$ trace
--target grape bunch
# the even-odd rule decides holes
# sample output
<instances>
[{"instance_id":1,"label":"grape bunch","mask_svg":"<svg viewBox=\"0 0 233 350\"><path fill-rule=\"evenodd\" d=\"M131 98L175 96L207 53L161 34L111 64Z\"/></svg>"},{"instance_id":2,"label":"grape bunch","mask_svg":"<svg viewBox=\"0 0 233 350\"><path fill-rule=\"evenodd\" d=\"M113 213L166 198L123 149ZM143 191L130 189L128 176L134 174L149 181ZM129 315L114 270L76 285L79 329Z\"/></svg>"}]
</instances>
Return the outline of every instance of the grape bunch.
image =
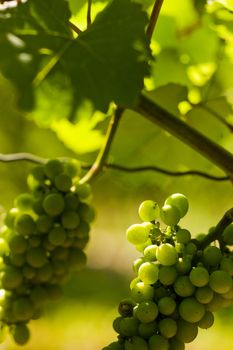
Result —
<instances>
[{"instance_id":1,"label":"grape bunch","mask_svg":"<svg viewBox=\"0 0 233 350\"><path fill-rule=\"evenodd\" d=\"M212 326L214 322L214 312L233 303L233 254L227 246L233 243L233 224L229 225L223 233L223 245L220 249L217 245L209 244L203 250L199 248L202 237L198 240L191 239L190 231L178 225L181 218L187 213L189 205L187 199L184 195L177 193L168 197L161 210L156 202L149 200L144 201L139 208L139 215L143 223L133 225L128 228L126 235L129 242L133 244L142 255L132 263L134 271L137 275L130 284L131 293L130 298L121 301L118 308L119 316L113 321L113 328L118 334L118 340L107 346L102 350L185 350L185 344L193 341L198 333L198 328L206 329ZM157 220L159 216L164 224L164 228Z\"/></svg>"},{"instance_id":2,"label":"grape bunch","mask_svg":"<svg viewBox=\"0 0 233 350\"><path fill-rule=\"evenodd\" d=\"M90 223L94 217L94 211L89 204L91 193L89 184L79 184L79 174L80 170L79 163L73 160L62 162L56 159L51 159L44 165L39 165L34 167L28 177L28 185L31 192L20 194L15 200L15 206L6 214L5 223L0 235L0 340L3 341L8 330L17 344L24 345L30 337L30 332L27 325L30 320L39 318L45 304L50 301L59 299L62 294L62 285L69 277L72 272L81 270L86 265L86 256L83 251L89 239Z\"/></svg>"}]
</instances>

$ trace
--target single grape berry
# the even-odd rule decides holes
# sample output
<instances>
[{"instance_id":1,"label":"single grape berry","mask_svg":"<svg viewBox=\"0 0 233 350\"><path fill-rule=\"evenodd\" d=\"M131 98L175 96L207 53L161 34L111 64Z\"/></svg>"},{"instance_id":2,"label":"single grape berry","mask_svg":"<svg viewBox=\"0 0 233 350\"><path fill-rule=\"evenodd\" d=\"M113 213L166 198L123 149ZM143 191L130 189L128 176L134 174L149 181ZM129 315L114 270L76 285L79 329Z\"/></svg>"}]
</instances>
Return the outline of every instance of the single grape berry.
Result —
<instances>
[{"instance_id":1,"label":"single grape berry","mask_svg":"<svg viewBox=\"0 0 233 350\"><path fill-rule=\"evenodd\" d=\"M181 217L185 216L188 210L189 206L188 200L187 199L184 195L179 193L175 193L168 197L165 202L165 205L169 205L173 206L177 208L180 214L180 218Z\"/></svg>"},{"instance_id":2,"label":"single grape berry","mask_svg":"<svg viewBox=\"0 0 233 350\"><path fill-rule=\"evenodd\" d=\"M181 216L179 211L176 207L167 204L163 206L160 211L160 215L161 219L165 224L170 226L177 225L180 220Z\"/></svg>"},{"instance_id":3,"label":"single grape berry","mask_svg":"<svg viewBox=\"0 0 233 350\"><path fill-rule=\"evenodd\" d=\"M142 202L140 206L139 207L139 211L138 209L139 216L141 219L142 220L148 222L156 220L159 216L159 208L157 203L151 200L147 200L143 202Z\"/></svg>"}]
</instances>

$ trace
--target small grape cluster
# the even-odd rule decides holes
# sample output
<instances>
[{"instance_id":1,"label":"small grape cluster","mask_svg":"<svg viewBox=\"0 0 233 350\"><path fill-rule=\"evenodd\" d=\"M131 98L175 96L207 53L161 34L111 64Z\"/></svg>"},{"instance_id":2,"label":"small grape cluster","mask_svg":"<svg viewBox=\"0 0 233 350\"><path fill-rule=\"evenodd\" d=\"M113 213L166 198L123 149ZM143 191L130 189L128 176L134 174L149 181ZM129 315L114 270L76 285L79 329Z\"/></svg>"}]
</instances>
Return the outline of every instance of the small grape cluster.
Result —
<instances>
[{"instance_id":1,"label":"small grape cluster","mask_svg":"<svg viewBox=\"0 0 233 350\"><path fill-rule=\"evenodd\" d=\"M206 329L212 326L214 322L213 312L229 305L233 302L233 256L226 245L233 244L233 224L228 225L223 234L224 246L220 248L210 244L202 250L198 248L198 240L192 240L190 232L178 225L179 220L187 213L189 205L187 199L184 195L177 193L166 198L164 206L160 209L155 201L149 200L143 202L139 208L139 215L143 223L130 226L126 233L128 241L136 246L137 250L143 253L143 256L135 260L133 268L138 277L133 279L130 286L131 292L130 298L121 301L118 309L120 316L113 321L113 328L118 334L118 341L113 342L102 350L185 350L185 344L193 341L198 333L198 327ZM158 220L159 215L166 227L162 229Z\"/></svg>"},{"instance_id":2,"label":"small grape cluster","mask_svg":"<svg viewBox=\"0 0 233 350\"><path fill-rule=\"evenodd\" d=\"M79 163L74 160L63 162L53 158L44 165L39 165L34 167L28 177L28 183L31 193L24 193L15 198L15 206L5 216L5 226L1 229L0 245L0 340L4 341L5 333L9 330L17 344L23 345L28 341L30 334L27 324L30 320L39 318L44 305L51 300L57 300L62 294L61 284L67 280L72 272L81 270L86 265L86 256L83 251L89 239L90 223L94 217L94 212L89 203L91 193L89 184L80 184L78 175L80 171Z\"/></svg>"}]
</instances>

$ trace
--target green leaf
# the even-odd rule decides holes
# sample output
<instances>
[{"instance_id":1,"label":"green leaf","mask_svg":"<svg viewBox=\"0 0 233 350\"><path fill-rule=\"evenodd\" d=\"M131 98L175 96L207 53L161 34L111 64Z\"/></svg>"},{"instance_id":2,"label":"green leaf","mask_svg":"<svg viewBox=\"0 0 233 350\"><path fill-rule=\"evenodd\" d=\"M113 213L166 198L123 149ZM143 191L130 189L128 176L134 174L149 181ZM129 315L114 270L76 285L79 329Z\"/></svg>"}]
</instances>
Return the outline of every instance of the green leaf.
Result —
<instances>
[{"instance_id":1,"label":"green leaf","mask_svg":"<svg viewBox=\"0 0 233 350\"><path fill-rule=\"evenodd\" d=\"M226 8L231 11L233 11L233 0L211 0L210 3L211 4L213 4L218 3L222 5Z\"/></svg>"},{"instance_id":2,"label":"green leaf","mask_svg":"<svg viewBox=\"0 0 233 350\"><path fill-rule=\"evenodd\" d=\"M144 76L148 74L148 61L149 52L145 35L145 27L148 20L140 5L136 4L129 0L113 0L96 18L92 25L77 38L72 38L69 31L68 22L70 14L65 0L43 0L31 0L15 9L6 12L6 18L0 20L0 42L1 48L0 67L7 78L15 84L20 94L21 105L37 108L36 118L47 120L47 118L53 119L55 115L52 111L52 117L47 115L54 109L54 104L58 103L57 117L75 118L77 109L89 104L90 115L92 110L107 111L112 100L118 104L129 105L134 104L143 86ZM59 8L55 9L57 2ZM51 23L48 21L51 15Z\"/></svg>"}]
</instances>

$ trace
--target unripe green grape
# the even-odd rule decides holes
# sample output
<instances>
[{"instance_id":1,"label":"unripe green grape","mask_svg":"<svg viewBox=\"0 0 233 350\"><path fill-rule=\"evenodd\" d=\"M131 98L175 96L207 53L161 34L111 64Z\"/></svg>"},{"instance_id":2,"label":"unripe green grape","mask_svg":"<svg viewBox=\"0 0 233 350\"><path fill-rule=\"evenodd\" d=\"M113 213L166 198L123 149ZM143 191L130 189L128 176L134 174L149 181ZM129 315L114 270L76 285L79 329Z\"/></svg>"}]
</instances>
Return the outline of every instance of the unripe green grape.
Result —
<instances>
[{"instance_id":1,"label":"unripe green grape","mask_svg":"<svg viewBox=\"0 0 233 350\"><path fill-rule=\"evenodd\" d=\"M233 299L233 288L232 288L227 292L220 295L225 299Z\"/></svg>"},{"instance_id":2,"label":"unripe green grape","mask_svg":"<svg viewBox=\"0 0 233 350\"><path fill-rule=\"evenodd\" d=\"M228 257L223 257L220 263L220 269L226 272L231 276L233 276L233 262L232 258Z\"/></svg>"},{"instance_id":3,"label":"unripe green grape","mask_svg":"<svg viewBox=\"0 0 233 350\"><path fill-rule=\"evenodd\" d=\"M54 250L56 246L51 243L48 238L48 236L44 236L46 237L43 239L42 247L43 246L45 250L50 252Z\"/></svg>"},{"instance_id":4,"label":"unripe green grape","mask_svg":"<svg viewBox=\"0 0 233 350\"><path fill-rule=\"evenodd\" d=\"M56 216L62 213L62 212L64 208L64 200L62 195L57 193L51 193L46 196L43 201L43 207L46 213L51 216Z\"/></svg>"},{"instance_id":5,"label":"unripe green grape","mask_svg":"<svg viewBox=\"0 0 233 350\"><path fill-rule=\"evenodd\" d=\"M13 253L10 255L10 259L13 266L20 267L24 265L26 261L26 259L25 254L17 254Z\"/></svg>"},{"instance_id":6,"label":"unripe green grape","mask_svg":"<svg viewBox=\"0 0 233 350\"><path fill-rule=\"evenodd\" d=\"M159 269L159 281L164 285L172 285L175 281L177 277L177 273L176 269L172 266L161 266Z\"/></svg>"},{"instance_id":7,"label":"unripe green grape","mask_svg":"<svg viewBox=\"0 0 233 350\"><path fill-rule=\"evenodd\" d=\"M169 350L184 350L185 348L185 344L181 341L175 338L171 338L173 339L170 339L169 344Z\"/></svg>"},{"instance_id":8,"label":"unripe green grape","mask_svg":"<svg viewBox=\"0 0 233 350\"><path fill-rule=\"evenodd\" d=\"M28 327L23 323L18 324L14 325L12 329L11 330L12 335L15 342L19 345L24 345L28 342L30 337L30 333Z\"/></svg>"},{"instance_id":9,"label":"unripe green grape","mask_svg":"<svg viewBox=\"0 0 233 350\"><path fill-rule=\"evenodd\" d=\"M84 249L89 241L89 237L85 237L87 238L78 239L80 238L74 238L73 246L74 248L78 248L82 250Z\"/></svg>"},{"instance_id":10,"label":"unripe green grape","mask_svg":"<svg viewBox=\"0 0 233 350\"><path fill-rule=\"evenodd\" d=\"M70 176L64 173L60 173L62 174L57 175L54 180L54 183L57 189L62 192L68 192L70 189L72 185L72 180Z\"/></svg>"},{"instance_id":11,"label":"unripe green grape","mask_svg":"<svg viewBox=\"0 0 233 350\"><path fill-rule=\"evenodd\" d=\"M15 228L16 230L19 234L27 236L28 235L33 234L36 228L35 222L34 221L32 217L28 214L23 214L19 216L18 216L15 222Z\"/></svg>"},{"instance_id":12,"label":"unripe green grape","mask_svg":"<svg viewBox=\"0 0 233 350\"><path fill-rule=\"evenodd\" d=\"M152 244L152 242L150 238L148 238L148 239L145 243L137 245L135 245L135 248L141 253L143 253L146 247Z\"/></svg>"},{"instance_id":13,"label":"unripe green grape","mask_svg":"<svg viewBox=\"0 0 233 350\"><path fill-rule=\"evenodd\" d=\"M155 285L154 292L154 298L157 302L158 301L162 298L168 296L170 296L170 293L168 289L164 287L159 285Z\"/></svg>"},{"instance_id":14,"label":"unripe green grape","mask_svg":"<svg viewBox=\"0 0 233 350\"><path fill-rule=\"evenodd\" d=\"M1 237L0 238L0 257L3 256L8 252L9 248L7 243L5 239Z\"/></svg>"},{"instance_id":15,"label":"unripe green grape","mask_svg":"<svg viewBox=\"0 0 233 350\"><path fill-rule=\"evenodd\" d=\"M137 282L133 287L131 291L131 296L134 301L139 303L143 301L150 300L152 300L154 295L154 289L152 286L145 284L143 283L145 282Z\"/></svg>"},{"instance_id":16,"label":"unripe green grape","mask_svg":"<svg viewBox=\"0 0 233 350\"><path fill-rule=\"evenodd\" d=\"M132 316L133 314L133 309L135 306L136 305L134 301L133 300L128 298L123 300L119 303L118 310L119 314L125 317L128 316Z\"/></svg>"},{"instance_id":17,"label":"unripe green grape","mask_svg":"<svg viewBox=\"0 0 233 350\"><path fill-rule=\"evenodd\" d=\"M187 297L193 295L195 291L195 287L194 286L191 282L188 276L179 276L176 280L174 284L174 289L177 295L181 296L182 297Z\"/></svg>"},{"instance_id":18,"label":"unripe green grape","mask_svg":"<svg viewBox=\"0 0 233 350\"><path fill-rule=\"evenodd\" d=\"M9 266L7 267L6 267L4 272L3 272L1 281L2 283L2 287L7 290L10 290L15 289L19 287L23 281L23 277L22 272L18 269L14 267Z\"/></svg>"},{"instance_id":19,"label":"unripe green grape","mask_svg":"<svg viewBox=\"0 0 233 350\"><path fill-rule=\"evenodd\" d=\"M183 275L188 273L191 269L191 259L187 256L182 257L184 258L179 258L175 265L176 270L178 274Z\"/></svg>"},{"instance_id":20,"label":"unripe green grape","mask_svg":"<svg viewBox=\"0 0 233 350\"><path fill-rule=\"evenodd\" d=\"M68 175L73 178L79 175L81 171L80 162L75 159L68 159L70 160L66 160L63 165L64 165L64 172L68 174Z\"/></svg>"},{"instance_id":21,"label":"unripe green grape","mask_svg":"<svg viewBox=\"0 0 233 350\"><path fill-rule=\"evenodd\" d=\"M49 240L52 245L57 246L63 245L66 239L66 233L64 229L62 227L58 226L59 227L55 227L49 232L48 237Z\"/></svg>"},{"instance_id":22,"label":"unripe green grape","mask_svg":"<svg viewBox=\"0 0 233 350\"><path fill-rule=\"evenodd\" d=\"M61 261L53 261L52 264L53 270L55 275L58 276L64 276L62 275L68 274L68 269L67 264Z\"/></svg>"},{"instance_id":23,"label":"unripe green grape","mask_svg":"<svg viewBox=\"0 0 233 350\"><path fill-rule=\"evenodd\" d=\"M32 175L34 179L40 183L43 183L44 182L46 178L44 165L37 165L33 167L30 172L30 175Z\"/></svg>"},{"instance_id":24,"label":"unripe green grape","mask_svg":"<svg viewBox=\"0 0 233 350\"><path fill-rule=\"evenodd\" d=\"M177 243L176 241L175 246L175 248L178 254L181 255L181 254L184 255L185 249L185 245L182 243Z\"/></svg>"},{"instance_id":25,"label":"unripe green grape","mask_svg":"<svg viewBox=\"0 0 233 350\"><path fill-rule=\"evenodd\" d=\"M139 216L142 221L148 221L148 222L156 220L159 216L159 208L157 203L151 200L146 200L140 204L138 212Z\"/></svg>"},{"instance_id":26,"label":"unripe green grape","mask_svg":"<svg viewBox=\"0 0 233 350\"><path fill-rule=\"evenodd\" d=\"M11 252L16 253L24 253L26 251L28 244L27 240L22 236L16 234L12 234L9 238L8 243L9 247L11 251Z\"/></svg>"},{"instance_id":27,"label":"unripe green grape","mask_svg":"<svg viewBox=\"0 0 233 350\"><path fill-rule=\"evenodd\" d=\"M205 305L206 306L206 310L213 312L215 312L219 310L224 307L224 306L226 299L221 295L217 293L214 293L214 295L210 302Z\"/></svg>"},{"instance_id":28,"label":"unripe green grape","mask_svg":"<svg viewBox=\"0 0 233 350\"><path fill-rule=\"evenodd\" d=\"M81 200L84 200L88 198L91 194L91 188L89 184L85 183L83 184L77 184L75 192L76 192Z\"/></svg>"},{"instance_id":29,"label":"unripe green grape","mask_svg":"<svg viewBox=\"0 0 233 350\"><path fill-rule=\"evenodd\" d=\"M196 324L197 323L191 323L181 319L180 318L177 322L177 329L176 338L182 342L185 343L189 343L193 341L197 336L198 332L198 328Z\"/></svg>"},{"instance_id":30,"label":"unripe green grape","mask_svg":"<svg viewBox=\"0 0 233 350\"><path fill-rule=\"evenodd\" d=\"M171 338L176 335L177 330L177 326L176 321L175 321L171 318L165 318L158 322L158 324L159 330L161 334L164 338Z\"/></svg>"},{"instance_id":31,"label":"unripe green grape","mask_svg":"<svg viewBox=\"0 0 233 350\"><path fill-rule=\"evenodd\" d=\"M38 270L37 268L37 273L36 275L37 279L41 282L47 282L52 278L53 274L53 268L51 264L52 263L47 263L41 267Z\"/></svg>"},{"instance_id":32,"label":"unripe green grape","mask_svg":"<svg viewBox=\"0 0 233 350\"><path fill-rule=\"evenodd\" d=\"M41 244L41 240L40 236L32 235L34 236L30 236L28 240L30 248L31 247L39 247Z\"/></svg>"},{"instance_id":33,"label":"unripe green grape","mask_svg":"<svg viewBox=\"0 0 233 350\"><path fill-rule=\"evenodd\" d=\"M175 300L171 297L167 296L160 299L158 303L158 309L161 314L166 315L170 315L174 312L176 308L176 304Z\"/></svg>"},{"instance_id":34,"label":"unripe green grape","mask_svg":"<svg viewBox=\"0 0 233 350\"><path fill-rule=\"evenodd\" d=\"M120 316L116 318L115 318L112 325L115 332L118 332L116 333L120 334L120 325L121 321L123 318L124 317Z\"/></svg>"},{"instance_id":35,"label":"unripe green grape","mask_svg":"<svg viewBox=\"0 0 233 350\"><path fill-rule=\"evenodd\" d=\"M223 237L223 241L228 245L233 245L233 223L230 223L224 230L222 235Z\"/></svg>"},{"instance_id":36,"label":"unripe green grape","mask_svg":"<svg viewBox=\"0 0 233 350\"><path fill-rule=\"evenodd\" d=\"M120 334L124 336L132 336L137 335L137 333L139 322L136 318L132 317L123 317L121 321L119 326L120 328Z\"/></svg>"},{"instance_id":37,"label":"unripe green grape","mask_svg":"<svg viewBox=\"0 0 233 350\"><path fill-rule=\"evenodd\" d=\"M203 286L205 287L200 287L196 289L195 296L195 297L199 303L205 304L209 303L212 299L214 295L214 293L212 289L207 286Z\"/></svg>"},{"instance_id":38,"label":"unripe green grape","mask_svg":"<svg viewBox=\"0 0 233 350\"><path fill-rule=\"evenodd\" d=\"M36 274L36 270L32 267L28 265L25 265L23 268L22 273L23 271L23 276L28 279L30 280L34 278Z\"/></svg>"},{"instance_id":39,"label":"unripe green grape","mask_svg":"<svg viewBox=\"0 0 233 350\"><path fill-rule=\"evenodd\" d=\"M188 202L187 197L182 194L178 193L175 193L168 197L165 202L165 205L169 205L173 206L177 208L180 214L180 217L184 217L185 216L187 212L189 207L189 203Z\"/></svg>"},{"instance_id":40,"label":"unripe green grape","mask_svg":"<svg viewBox=\"0 0 233 350\"><path fill-rule=\"evenodd\" d=\"M145 262L139 267L138 274L139 278L146 284L154 284L158 279L159 269L157 265L156 265L152 262Z\"/></svg>"},{"instance_id":41,"label":"unripe green grape","mask_svg":"<svg viewBox=\"0 0 233 350\"><path fill-rule=\"evenodd\" d=\"M232 279L231 277L227 272L219 270L216 270L211 273L209 281L210 288L215 292L220 293L220 294L228 292L232 287L233 283L232 284Z\"/></svg>"},{"instance_id":42,"label":"unripe green grape","mask_svg":"<svg viewBox=\"0 0 233 350\"><path fill-rule=\"evenodd\" d=\"M145 259L141 257L142 258L137 258L133 263L133 271L136 273L138 273L138 271L140 267L144 262L145 264Z\"/></svg>"},{"instance_id":43,"label":"unripe green grape","mask_svg":"<svg viewBox=\"0 0 233 350\"><path fill-rule=\"evenodd\" d=\"M182 300L179 306L179 312L181 317L186 321L191 323L195 323L201 320L201 319L204 315L205 311L205 308L202 303L201 305L195 298L187 298Z\"/></svg>"},{"instance_id":44,"label":"unripe green grape","mask_svg":"<svg viewBox=\"0 0 233 350\"><path fill-rule=\"evenodd\" d=\"M134 245L142 244L146 242L147 241L149 237L149 233L148 231L143 225L139 224L136 224L132 225L127 229L126 234L127 240Z\"/></svg>"},{"instance_id":45,"label":"unripe green grape","mask_svg":"<svg viewBox=\"0 0 233 350\"><path fill-rule=\"evenodd\" d=\"M196 243L190 242L186 245L185 249L185 253L188 255L194 255L197 251L197 246L194 244Z\"/></svg>"},{"instance_id":46,"label":"unripe green grape","mask_svg":"<svg viewBox=\"0 0 233 350\"><path fill-rule=\"evenodd\" d=\"M145 339L147 339L151 337L152 335L156 333L157 329L157 325L155 321L148 323L141 323L138 328L138 332L141 337Z\"/></svg>"},{"instance_id":47,"label":"unripe green grape","mask_svg":"<svg viewBox=\"0 0 233 350\"><path fill-rule=\"evenodd\" d=\"M77 248L71 248L69 254L67 261L67 263L69 267L72 271L79 271L83 269L85 267L87 259L85 254L81 249Z\"/></svg>"},{"instance_id":48,"label":"unripe green grape","mask_svg":"<svg viewBox=\"0 0 233 350\"><path fill-rule=\"evenodd\" d=\"M189 230L179 228L177 232L176 233L176 241L179 243L187 244L191 239L191 235L190 231L187 231Z\"/></svg>"},{"instance_id":49,"label":"unripe green grape","mask_svg":"<svg viewBox=\"0 0 233 350\"><path fill-rule=\"evenodd\" d=\"M69 249L64 247L56 247L51 253L51 259L53 260L66 261L68 257L69 253Z\"/></svg>"},{"instance_id":50,"label":"unripe green grape","mask_svg":"<svg viewBox=\"0 0 233 350\"><path fill-rule=\"evenodd\" d=\"M33 303L36 306L34 307L39 307L47 303L49 299L48 291L47 291L45 287L41 286L37 286L31 290L30 293L30 298Z\"/></svg>"},{"instance_id":51,"label":"unripe green grape","mask_svg":"<svg viewBox=\"0 0 233 350\"><path fill-rule=\"evenodd\" d=\"M213 246L209 246L205 248L203 252L203 259L204 263L208 266L217 266L220 262L222 258L221 250L217 247Z\"/></svg>"},{"instance_id":52,"label":"unripe green grape","mask_svg":"<svg viewBox=\"0 0 233 350\"><path fill-rule=\"evenodd\" d=\"M81 220L78 226L74 229L72 231L73 236L78 238L81 239L87 238L89 236L90 228L89 224L86 222L82 220Z\"/></svg>"},{"instance_id":53,"label":"unripe green grape","mask_svg":"<svg viewBox=\"0 0 233 350\"><path fill-rule=\"evenodd\" d=\"M133 279L130 283L130 290L132 290L136 285L136 284L140 282L141 284L141 281L139 277L137 277Z\"/></svg>"},{"instance_id":54,"label":"unripe green grape","mask_svg":"<svg viewBox=\"0 0 233 350\"><path fill-rule=\"evenodd\" d=\"M44 196L42 196L42 197L34 199L33 204L33 211L38 215L44 215L45 213L45 211L43 205Z\"/></svg>"},{"instance_id":55,"label":"unripe green grape","mask_svg":"<svg viewBox=\"0 0 233 350\"><path fill-rule=\"evenodd\" d=\"M175 207L170 205L165 205L161 208L160 213L160 217L163 222L167 225L170 226L177 225L181 218L179 210Z\"/></svg>"},{"instance_id":56,"label":"unripe green grape","mask_svg":"<svg viewBox=\"0 0 233 350\"><path fill-rule=\"evenodd\" d=\"M70 192L66 194L64 198L65 208L64 206L65 211L73 211L77 209L79 203L79 199L77 194L76 193L72 193Z\"/></svg>"},{"instance_id":57,"label":"unripe green grape","mask_svg":"<svg viewBox=\"0 0 233 350\"><path fill-rule=\"evenodd\" d=\"M79 225L80 221L80 219L77 213L73 212L64 212L62 215L61 220L62 224L65 229L74 229Z\"/></svg>"},{"instance_id":58,"label":"unripe green grape","mask_svg":"<svg viewBox=\"0 0 233 350\"><path fill-rule=\"evenodd\" d=\"M80 203L77 209L77 212L81 219L89 223L93 222L95 218L95 212L93 208L89 205L85 203Z\"/></svg>"},{"instance_id":59,"label":"unripe green grape","mask_svg":"<svg viewBox=\"0 0 233 350\"><path fill-rule=\"evenodd\" d=\"M52 228L53 224L53 220L50 216L46 215L43 215L39 216L36 222L37 230L41 233L45 233L49 232Z\"/></svg>"},{"instance_id":60,"label":"unripe green grape","mask_svg":"<svg viewBox=\"0 0 233 350\"><path fill-rule=\"evenodd\" d=\"M193 285L197 287L203 287L208 284L209 280L209 274L207 270L203 267L196 267L192 269L189 275L190 280Z\"/></svg>"},{"instance_id":61,"label":"unripe green grape","mask_svg":"<svg viewBox=\"0 0 233 350\"><path fill-rule=\"evenodd\" d=\"M156 304L152 301L148 300L150 301L144 301L140 303L135 307L134 311L134 315L140 322L145 323L149 323L153 321L157 318L158 314L158 308Z\"/></svg>"},{"instance_id":62,"label":"unripe green grape","mask_svg":"<svg viewBox=\"0 0 233 350\"><path fill-rule=\"evenodd\" d=\"M46 264L47 260L47 255L45 250L41 247L36 247L34 248L30 248L27 252L26 259L29 265L30 265L35 268L39 268Z\"/></svg>"},{"instance_id":63,"label":"unripe green grape","mask_svg":"<svg viewBox=\"0 0 233 350\"><path fill-rule=\"evenodd\" d=\"M64 171L64 168L62 162L57 159L51 159L46 163L44 167L44 171L47 177L53 180L53 179Z\"/></svg>"},{"instance_id":64,"label":"unripe green grape","mask_svg":"<svg viewBox=\"0 0 233 350\"><path fill-rule=\"evenodd\" d=\"M163 337L160 335L153 335L153 336L149 338L149 350L167 350L169 349L169 345L168 340Z\"/></svg>"},{"instance_id":65,"label":"unripe green grape","mask_svg":"<svg viewBox=\"0 0 233 350\"><path fill-rule=\"evenodd\" d=\"M211 327L214 323L214 317L213 313L207 310L204 315L202 319L197 323L198 327L205 329L207 329Z\"/></svg>"},{"instance_id":66,"label":"unripe green grape","mask_svg":"<svg viewBox=\"0 0 233 350\"><path fill-rule=\"evenodd\" d=\"M157 249L156 253L156 257L159 262L160 263L165 266L170 266L175 264L178 258L178 255L176 251L175 247L168 243L163 243L165 244L161 244Z\"/></svg>"},{"instance_id":67,"label":"unripe green grape","mask_svg":"<svg viewBox=\"0 0 233 350\"><path fill-rule=\"evenodd\" d=\"M117 341L118 342L113 342L106 347L101 350L124 350L124 345Z\"/></svg>"},{"instance_id":68,"label":"unripe green grape","mask_svg":"<svg viewBox=\"0 0 233 350\"><path fill-rule=\"evenodd\" d=\"M124 350L148 350L147 342L143 339L142 338L137 336L134 336L128 340L125 341L125 345Z\"/></svg>"},{"instance_id":69,"label":"unripe green grape","mask_svg":"<svg viewBox=\"0 0 233 350\"><path fill-rule=\"evenodd\" d=\"M158 246L153 244L151 245L150 245L145 248L143 253L145 260L150 261L155 261L156 259L156 254L157 248Z\"/></svg>"},{"instance_id":70,"label":"unripe green grape","mask_svg":"<svg viewBox=\"0 0 233 350\"><path fill-rule=\"evenodd\" d=\"M34 311L34 307L32 303L29 299L25 297L21 297L13 301L12 308L13 313L15 317L18 321L24 321L29 320L32 316Z\"/></svg>"},{"instance_id":71,"label":"unripe green grape","mask_svg":"<svg viewBox=\"0 0 233 350\"><path fill-rule=\"evenodd\" d=\"M31 194L27 193L23 193L21 194L15 198L14 204L19 210L24 211L31 210L33 203L33 198Z\"/></svg>"}]
</instances>

